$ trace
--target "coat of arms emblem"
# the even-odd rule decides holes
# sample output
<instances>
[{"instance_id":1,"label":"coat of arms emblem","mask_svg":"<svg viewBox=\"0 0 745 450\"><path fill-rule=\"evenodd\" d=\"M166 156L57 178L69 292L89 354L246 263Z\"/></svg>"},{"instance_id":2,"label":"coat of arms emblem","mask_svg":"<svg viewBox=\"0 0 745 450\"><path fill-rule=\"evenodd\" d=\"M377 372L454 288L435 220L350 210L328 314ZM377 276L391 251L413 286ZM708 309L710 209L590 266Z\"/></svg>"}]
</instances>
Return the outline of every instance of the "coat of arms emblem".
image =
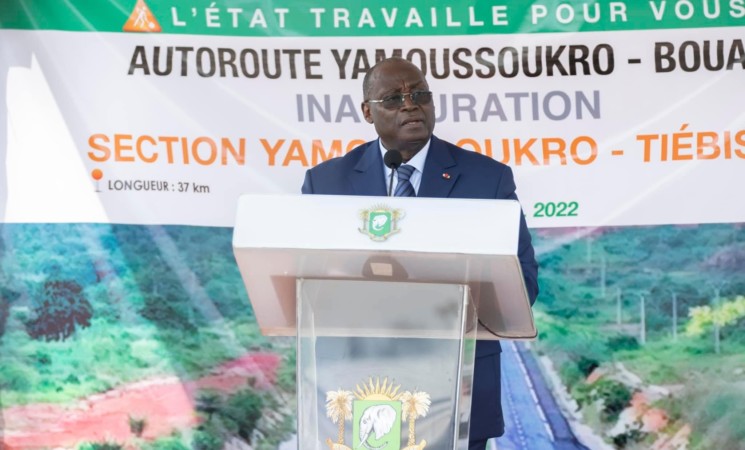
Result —
<instances>
[{"instance_id":1,"label":"coat of arms emblem","mask_svg":"<svg viewBox=\"0 0 745 450\"><path fill-rule=\"evenodd\" d=\"M403 210L390 208L386 205L375 205L370 209L360 211L360 216L363 222L363 226L359 230L361 233L366 234L374 241L384 241L391 235L399 232L398 223L404 216Z\"/></svg>"},{"instance_id":2,"label":"coat of arms emblem","mask_svg":"<svg viewBox=\"0 0 745 450\"><path fill-rule=\"evenodd\" d=\"M337 440L326 439L326 443L331 450L350 450L354 449L375 450L423 450L426 445L426 439L416 443L415 423L417 418L426 416L431 402L429 394L421 391L399 393L400 386L393 386L386 377L381 384L378 378L374 383L371 378L354 392L344 390L330 391L326 393L326 404L327 416L339 426ZM352 448L345 445L344 421L352 420L353 430ZM408 422L408 439L402 447L402 425L404 421Z\"/></svg>"}]
</instances>

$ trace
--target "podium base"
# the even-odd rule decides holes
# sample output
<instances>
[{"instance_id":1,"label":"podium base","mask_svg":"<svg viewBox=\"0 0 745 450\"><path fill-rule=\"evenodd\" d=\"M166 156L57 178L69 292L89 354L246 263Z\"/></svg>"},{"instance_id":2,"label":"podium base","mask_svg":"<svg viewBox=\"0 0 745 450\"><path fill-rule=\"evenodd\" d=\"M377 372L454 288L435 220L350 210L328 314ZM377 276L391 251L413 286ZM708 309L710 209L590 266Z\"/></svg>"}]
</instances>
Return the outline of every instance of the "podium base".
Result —
<instances>
[{"instance_id":1,"label":"podium base","mask_svg":"<svg viewBox=\"0 0 745 450\"><path fill-rule=\"evenodd\" d=\"M345 280L315 280L299 279L297 285L297 310L298 442L298 449L364 449L391 450L418 449L467 450L471 392L476 332L476 316L467 285Z\"/></svg>"}]
</instances>

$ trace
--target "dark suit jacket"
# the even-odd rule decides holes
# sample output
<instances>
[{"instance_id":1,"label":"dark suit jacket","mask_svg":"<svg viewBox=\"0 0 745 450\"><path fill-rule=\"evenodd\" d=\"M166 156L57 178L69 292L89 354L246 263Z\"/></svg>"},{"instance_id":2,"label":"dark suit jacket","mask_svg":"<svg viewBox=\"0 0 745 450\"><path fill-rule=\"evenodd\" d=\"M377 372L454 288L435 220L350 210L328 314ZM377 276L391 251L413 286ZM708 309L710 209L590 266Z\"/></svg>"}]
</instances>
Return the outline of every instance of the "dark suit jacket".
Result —
<instances>
[{"instance_id":1,"label":"dark suit jacket","mask_svg":"<svg viewBox=\"0 0 745 450\"><path fill-rule=\"evenodd\" d=\"M496 199L517 199L516 188L511 168L481 154L465 150L432 136L417 197ZM377 140L359 146L344 156L327 161L307 171L302 189L303 194L387 196L381 151ZM470 439L475 440L502 435L504 427L501 406L499 343L495 341L479 341L477 345L472 401ZM518 253L531 304L538 294L537 273L537 264L524 216L521 215L520 233ZM449 178L442 176L449 173Z\"/></svg>"}]
</instances>

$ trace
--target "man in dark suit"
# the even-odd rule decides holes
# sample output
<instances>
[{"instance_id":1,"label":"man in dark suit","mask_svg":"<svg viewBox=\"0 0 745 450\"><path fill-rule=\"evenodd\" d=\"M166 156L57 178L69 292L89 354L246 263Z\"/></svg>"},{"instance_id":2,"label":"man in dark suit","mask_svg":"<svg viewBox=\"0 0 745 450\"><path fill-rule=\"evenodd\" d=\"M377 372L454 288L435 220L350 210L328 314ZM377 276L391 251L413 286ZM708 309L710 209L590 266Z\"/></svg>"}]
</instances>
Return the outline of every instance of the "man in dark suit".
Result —
<instances>
[{"instance_id":1,"label":"man in dark suit","mask_svg":"<svg viewBox=\"0 0 745 450\"><path fill-rule=\"evenodd\" d=\"M438 197L496 199L517 199L513 175L509 167L483 155L463 149L434 137L435 115L431 92L423 74L415 65L401 58L391 58L378 63L367 73L363 82L363 96L362 111L366 121L374 125L380 139L363 144L342 157L329 160L307 171L302 190L304 194L361 195L387 196L387 183L393 176L396 195L415 195L421 197ZM501 402L500 375L500 347L498 341L477 341L473 386L469 450L484 450L489 438L503 435L504 429ZM537 277L537 264L524 216L521 215L518 255L531 303L535 301L538 292ZM404 163L397 172L388 169L383 162L383 155L388 149L400 152Z\"/></svg>"}]
</instances>

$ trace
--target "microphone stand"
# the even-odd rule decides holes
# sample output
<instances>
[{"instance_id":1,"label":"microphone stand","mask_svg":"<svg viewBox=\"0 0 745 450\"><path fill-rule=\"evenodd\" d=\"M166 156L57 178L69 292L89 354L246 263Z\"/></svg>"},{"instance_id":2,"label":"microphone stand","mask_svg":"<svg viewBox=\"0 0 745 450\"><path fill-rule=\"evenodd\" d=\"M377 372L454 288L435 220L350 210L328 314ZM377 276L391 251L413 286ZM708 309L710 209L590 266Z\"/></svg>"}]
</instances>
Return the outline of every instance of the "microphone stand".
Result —
<instances>
[{"instance_id":1,"label":"microphone stand","mask_svg":"<svg viewBox=\"0 0 745 450\"><path fill-rule=\"evenodd\" d=\"M397 171L397 167L393 166L392 165L391 170L392 170L390 179L389 184L388 191L388 195L389 197L392 196L393 192L393 185L394 175Z\"/></svg>"},{"instance_id":2,"label":"microphone stand","mask_svg":"<svg viewBox=\"0 0 745 450\"><path fill-rule=\"evenodd\" d=\"M393 182L394 174L397 170L399 166L403 163L403 159L401 153L395 150L388 150L384 156L384 164L392 170L388 190L388 197L393 196Z\"/></svg>"}]
</instances>

